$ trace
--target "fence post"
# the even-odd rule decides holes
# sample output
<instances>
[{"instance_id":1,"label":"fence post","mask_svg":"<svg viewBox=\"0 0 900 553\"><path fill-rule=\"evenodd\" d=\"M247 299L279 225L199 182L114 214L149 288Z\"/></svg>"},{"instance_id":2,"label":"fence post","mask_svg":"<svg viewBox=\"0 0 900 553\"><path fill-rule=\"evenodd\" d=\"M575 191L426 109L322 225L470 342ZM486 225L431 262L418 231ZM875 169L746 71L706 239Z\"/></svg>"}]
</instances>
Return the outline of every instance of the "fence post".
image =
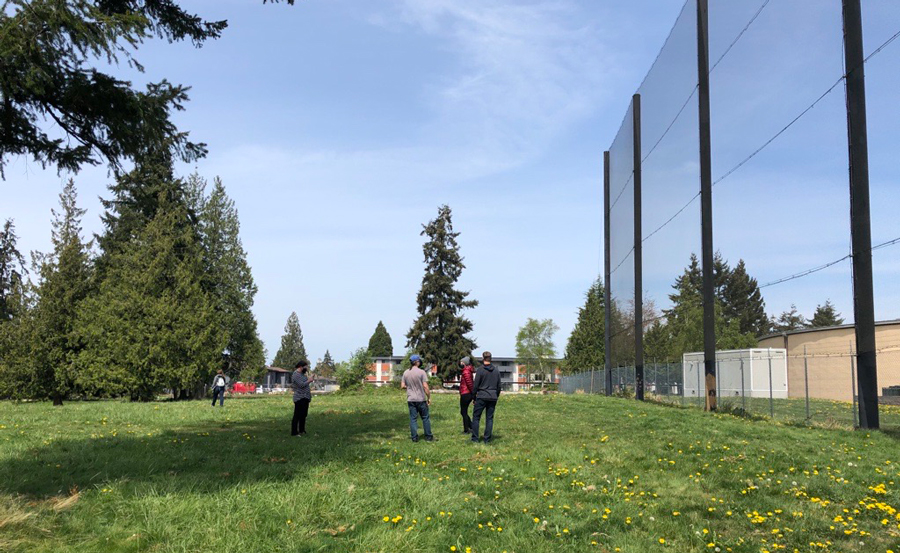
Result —
<instances>
[{"instance_id":1,"label":"fence post","mask_svg":"<svg viewBox=\"0 0 900 553\"><path fill-rule=\"evenodd\" d=\"M705 401L704 396L701 396L700 391L701 381L699 364L698 363L697 372L697 395L701 406L705 405Z\"/></svg>"},{"instance_id":2,"label":"fence post","mask_svg":"<svg viewBox=\"0 0 900 553\"><path fill-rule=\"evenodd\" d=\"M720 379L721 381L720 363L717 352L716 361L716 397L721 399L721 386Z\"/></svg>"},{"instance_id":3,"label":"fence post","mask_svg":"<svg viewBox=\"0 0 900 553\"><path fill-rule=\"evenodd\" d=\"M594 370L592 367L591 372L590 389L590 393L593 394L594 378Z\"/></svg>"},{"instance_id":4,"label":"fence post","mask_svg":"<svg viewBox=\"0 0 900 553\"><path fill-rule=\"evenodd\" d=\"M772 348L768 348L768 373L769 377L770 407L770 417L774 420L774 405L773 388L773 384L772 377L773 379L772 368Z\"/></svg>"},{"instance_id":5,"label":"fence post","mask_svg":"<svg viewBox=\"0 0 900 553\"><path fill-rule=\"evenodd\" d=\"M853 419L854 429L859 427L857 402L856 379L856 361L853 350L853 345L851 341L850 346L851 372L852 407L853 411Z\"/></svg>"},{"instance_id":6,"label":"fence post","mask_svg":"<svg viewBox=\"0 0 900 553\"><path fill-rule=\"evenodd\" d=\"M746 408L746 404L745 385L744 360L742 356L740 360L741 382L742 411L745 415L747 413ZM752 355L752 349L751 351L751 357Z\"/></svg>"},{"instance_id":7,"label":"fence post","mask_svg":"<svg viewBox=\"0 0 900 553\"><path fill-rule=\"evenodd\" d=\"M810 402L809 391L808 368L808 364L807 347L808 346L804 345L804 369L805 391L805 398L806 418L808 422L810 419Z\"/></svg>"},{"instance_id":8,"label":"fence post","mask_svg":"<svg viewBox=\"0 0 900 553\"><path fill-rule=\"evenodd\" d=\"M670 396L671 394L670 378L669 365L668 360L666 363L666 385L665 383L666 389L666 397Z\"/></svg>"}]
</instances>

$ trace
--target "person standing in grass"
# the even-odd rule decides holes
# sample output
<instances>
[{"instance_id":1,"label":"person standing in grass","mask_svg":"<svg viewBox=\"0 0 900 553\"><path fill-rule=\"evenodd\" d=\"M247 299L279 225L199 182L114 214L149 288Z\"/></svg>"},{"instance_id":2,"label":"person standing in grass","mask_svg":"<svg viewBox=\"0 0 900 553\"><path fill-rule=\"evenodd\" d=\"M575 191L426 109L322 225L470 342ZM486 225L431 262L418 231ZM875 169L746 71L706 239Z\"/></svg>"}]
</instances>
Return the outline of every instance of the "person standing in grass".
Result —
<instances>
[{"instance_id":1,"label":"person standing in grass","mask_svg":"<svg viewBox=\"0 0 900 553\"><path fill-rule=\"evenodd\" d=\"M401 379L401 388L406 390L410 421L411 440L418 443L417 418L421 417L425 440L430 442L434 440L431 430L429 413L430 397L431 393L428 384L428 377L425 371L421 369L422 361L420 356L415 354L410 357L411 367L404 372Z\"/></svg>"},{"instance_id":2,"label":"person standing in grass","mask_svg":"<svg viewBox=\"0 0 900 553\"><path fill-rule=\"evenodd\" d=\"M293 393L294 411L291 428L291 436L302 436L306 434L306 430L305 425L311 399L310 382L307 375L309 368L309 362L304 359L297 363L291 379Z\"/></svg>"},{"instance_id":3,"label":"person standing in grass","mask_svg":"<svg viewBox=\"0 0 900 553\"><path fill-rule=\"evenodd\" d=\"M228 377L224 374L223 370L219 369L214 377L213 384L213 394L212 405L214 408L217 400L220 402L220 407L224 407L224 402L225 392L229 381Z\"/></svg>"},{"instance_id":4,"label":"person standing in grass","mask_svg":"<svg viewBox=\"0 0 900 553\"><path fill-rule=\"evenodd\" d=\"M479 439L479 426L481 414L485 412L486 416L484 435L484 443L490 443L492 436L493 419L496 406L501 390L501 380L499 372L492 364L492 354L486 350L482 355L482 365L478 368L473 381L473 387L475 398L472 420L472 441L477 443Z\"/></svg>"},{"instance_id":5,"label":"person standing in grass","mask_svg":"<svg viewBox=\"0 0 900 553\"><path fill-rule=\"evenodd\" d=\"M471 434L471 420L468 413L469 407L473 400L473 368L470 357L467 356L460 360L460 365L462 369L460 380L460 410L462 418L463 428L463 434Z\"/></svg>"}]
</instances>

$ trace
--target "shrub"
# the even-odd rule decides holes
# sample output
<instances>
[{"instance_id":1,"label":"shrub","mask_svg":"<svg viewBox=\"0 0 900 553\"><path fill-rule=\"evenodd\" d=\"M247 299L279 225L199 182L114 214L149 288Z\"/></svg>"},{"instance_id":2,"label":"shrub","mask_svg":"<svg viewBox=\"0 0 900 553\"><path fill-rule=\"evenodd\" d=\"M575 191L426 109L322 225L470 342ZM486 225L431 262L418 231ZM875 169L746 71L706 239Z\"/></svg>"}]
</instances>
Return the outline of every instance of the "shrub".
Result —
<instances>
[{"instance_id":1,"label":"shrub","mask_svg":"<svg viewBox=\"0 0 900 553\"><path fill-rule=\"evenodd\" d=\"M367 348L360 348L353 352L353 353L348 361L339 363L336 369L336 377L341 390L346 389L357 388L361 386L365 377L369 374L371 366L371 360Z\"/></svg>"}]
</instances>

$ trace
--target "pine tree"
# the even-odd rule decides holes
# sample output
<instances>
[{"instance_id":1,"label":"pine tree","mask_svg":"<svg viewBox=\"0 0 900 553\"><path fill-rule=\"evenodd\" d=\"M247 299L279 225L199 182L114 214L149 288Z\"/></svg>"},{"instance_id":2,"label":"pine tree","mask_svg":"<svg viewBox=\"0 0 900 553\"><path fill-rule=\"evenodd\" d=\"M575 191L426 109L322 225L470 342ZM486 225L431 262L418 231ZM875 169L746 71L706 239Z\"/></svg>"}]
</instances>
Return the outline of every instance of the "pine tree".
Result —
<instances>
[{"instance_id":1,"label":"pine tree","mask_svg":"<svg viewBox=\"0 0 900 553\"><path fill-rule=\"evenodd\" d=\"M83 243L81 236L81 219L86 211L77 207L77 195L74 182L70 179L60 195L60 212L53 211L54 217L52 239L54 249L52 254L43 258L39 269L41 281L37 289L37 304L34 310L34 329L31 350L32 363L29 380L22 387L22 396L34 399L52 399L54 405L60 405L73 389L73 364L83 347L77 332L78 310L91 291L91 268L88 246Z\"/></svg>"},{"instance_id":2,"label":"pine tree","mask_svg":"<svg viewBox=\"0 0 900 553\"><path fill-rule=\"evenodd\" d=\"M737 319L741 333L751 334L757 337L767 334L770 330L770 321L765 312L765 302L762 297L757 280L748 275L744 261L739 259L738 264L726 277L722 292L725 319L729 321Z\"/></svg>"},{"instance_id":3,"label":"pine tree","mask_svg":"<svg viewBox=\"0 0 900 553\"><path fill-rule=\"evenodd\" d=\"M645 332L643 337L644 355L645 362L654 363L669 361L673 359L672 355L672 346L673 338L671 334L671 328L662 320L654 320L649 326Z\"/></svg>"},{"instance_id":4,"label":"pine tree","mask_svg":"<svg viewBox=\"0 0 900 553\"><path fill-rule=\"evenodd\" d=\"M602 280L598 277L585 294L585 305L579 309L577 322L570 335L567 343L565 368L567 372L579 372L587 370L599 370L605 366L605 291Z\"/></svg>"},{"instance_id":5,"label":"pine tree","mask_svg":"<svg viewBox=\"0 0 900 553\"><path fill-rule=\"evenodd\" d=\"M186 217L176 223L192 230L199 238L199 226L197 214L189 203L188 185L183 181L174 178L171 156L164 152L146 154L132 171L118 176L113 184L109 187L112 194L111 199L100 199L105 211L101 218L105 228L103 233L96 238L100 249L100 255L97 260L98 279L104 279L108 259L130 246L135 237L158 215L162 204L172 209L185 209Z\"/></svg>"},{"instance_id":6,"label":"pine tree","mask_svg":"<svg viewBox=\"0 0 900 553\"><path fill-rule=\"evenodd\" d=\"M689 265L673 286L674 291L669 297L673 307L664 311L667 320L665 325L666 333L653 336L654 340L666 338L670 343L668 359L680 359L685 352L703 351L703 315L702 292L702 272L696 255L692 254ZM714 266L714 273L717 290L714 309L715 317L716 348L721 349L741 349L755 346L757 342L755 333L742 331L738 317L729 318L726 314L728 307L726 299L733 274L726 261L720 256ZM657 350L654 355L660 355ZM661 334L663 329L658 329Z\"/></svg>"},{"instance_id":7,"label":"pine tree","mask_svg":"<svg viewBox=\"0 0 900 553\"><path fill-rule=\"evenodd\" d=\"M187 209L182 202L169 202L162 193L157 214L131 241L107 259L107 276L100 282L99 292L83 302L78 321L81 341L86 345L75 363L76 383L92 395L105 396L125 395L134 400L152 400L162 389L171 389L176 397L186 397L207 381L221 365L225 339L216 320L213 300L203 287L205 275L199 241Z\"/></svg>"},{"instance_id":8,"label":"pine tree","mask_svg":"<svg viewBox=\"0 0 900 553\"><path fill-rule=\"evenodd\" d=\"M251 311L257 291L240 237L240 226L238 214L233 200L229 198L220 179L216 178L208 198L204 198L205 181L195 174L189 179L187 187L187 203L195 205L199 213L200 230L204 253L204 265L206 273L205 286L211 294L215 305L216 317L227 340L225 351L225 372L233 378L241 377L246 380L255 380L261 376L265 366L265 358L262 342L258 335L256 318Z\"/></svg>"},{"instance_id":9,"label":"pine tree","mask_svg":"<svg viewBox=\"0 0 900 553\"><path fill-rule=\"evenodd\" d=\"M334 376L336 368L335 362L334 362L329 350L327 350L322 360L316 365L315 370L316 375L326 378L330 378Z\"/></svg>"},{"instance_id":10,"label":"pine tree","mask_svg":"<svg viewBox=\"0 0 900 553\"><path fill-rule=\"evenodd\" d=\"M172 42L189 40L197 47L220 36L227 25L226 21L207 21L182 9L176 0L14 0L4 2L0 15L0 110L3 131L0 135L0 176L8 156L25 155L44 165L56 165L59 170L77 172L82 166L106 163L118 170L124 161L136 159L150 150L169 150L186 162L206 154L205 145L189 142L187 132L179 131L172 120L172 112L184 109L188 88L163 81L147 84L145 90L103 71L123 59L130 68L143 72L143 67L135 58L135 52L146 39L156 36ZM41 128L44 123L54 125L49 134Z\"/></svg>"},{"instance_id":11,"label":"pine tree","mask_svg":"<svg viewBox=\"0 0 900 553\"><path fill-rule=\"evenodd\" d=\"M459 233L453 231L451 209L445 205L439 208L437 218L424 225L421 235L429 237L423 247L425 270L421 288L417 296L417 311L419 316L407 334L407 347L415 350L426 362L436 364L442 378L447 379L458 371L458 360L469 355L478 346L468 335L473 329L473 323L462 315L463 310L477 307L478 301L467 299L470 293L454 289L464 267L457 240Z\"/></svg>"},{"instance_id":12,"label":"pine tree","mask_svg":"<svg viewBox=\"0 0 900 553\"><path fill-rule=\"evenodd\" d=\"M393 349L392 340L387 330L382 321L379 321L374 332L369 341L368 347L370 356L375 357L389 357L393 355Z\"/></svg>"},{"instance_id":13,"label":"pine tree","mask_svg":"<svg viewBox=\"0 0 900 553\"><path fill-rule=\"evenodd\" d=\"M805 328L808 326L808 322L804 316L799 313L795 305L791 303L791 308L789 311L785 311L776 319L772 319L772 327L775 332L785 332Z\"/></svg>"},{"instance_id":14,"label":"pine tree","mask_svg":"<svg viewBox=\"0 0 900 553\"><path fill-rule=\"evenodd\" d=\"M827 299L824 305L818 305L811 320L809 322L809 327L816 328L820 328L838 326L844 324L844 320L836 310L833 304Z\"/></svg>"},{"instance_id":15,"label":"pine tree","mask_svg":"<svg viewBox=\"0 0 900 553\"><path fill-rule=\"evenodd\" d=\"M302 332L296 312L292 312L288 319L284 329L284 334L281 339L281 345L271 365L280 368L294 368L299 361L308 359L303 342L303 337Z\"/></svg>"},{"instance_id":16,"label":"pine tree","mask_svg":"<svg viewBox=\"0 0 900 553\"><path fill-rule=\"evenodd\" d=\"M0 318L0 398L22 398L24 386L30 380L32 363L31 346L35 342L34 333L33 301L32 285L24 278L25 270L23 260L16 247L16 238L12 221L7 221L0 233L0 297L2 309L2 318Z\"/></svg>"},{"instance_id":17,"label":"pine tree","mask_svg":"<svg viewBox=\"0 0 900 553\"><path fill-rule=\"evenodd\" d=\"M16 302L11 301L11 296L17 293L16 289L22 282L27 272L24 258L18 250L14 223L12 219L7 219L0 234L0 324L11 320L16 310L15 308Z\"/></svg>"}]
</instances>

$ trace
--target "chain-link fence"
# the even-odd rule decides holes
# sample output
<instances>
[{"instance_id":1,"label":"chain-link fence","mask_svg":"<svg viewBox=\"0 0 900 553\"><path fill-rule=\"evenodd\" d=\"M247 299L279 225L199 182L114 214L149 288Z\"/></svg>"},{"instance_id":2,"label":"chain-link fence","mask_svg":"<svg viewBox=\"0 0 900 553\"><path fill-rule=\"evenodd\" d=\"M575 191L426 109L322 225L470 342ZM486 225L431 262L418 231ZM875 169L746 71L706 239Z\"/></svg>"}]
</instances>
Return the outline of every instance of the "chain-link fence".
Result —
<instances>
[{"instance_id":1,"label":"chain-link fence","mask_svg":"<svg viewBox=\"0 0 900 553\"><path fill-rule=\"evenodd\" d=\"M794 355L783 349L770 348L718 352L717 359L719 411L749 417L771 418L778 421L848 428L858 426L855 355L849 345L842 351L832 346L807 347ZM647 361L644 369L645 393L648 400L680 406L704 409L705 393L702 354L686 354L680 362ZM880 389L880 410L883 428L900 429L900 381L894 375L900 373L900 345L883 346L878 352L878 363L887 377ZM559 387L562 393L605 394L605 370L601 369L561 377ZM633 398L636 383L634 367L612 368L613 395Z\"/></svg>"}]
</instances>

